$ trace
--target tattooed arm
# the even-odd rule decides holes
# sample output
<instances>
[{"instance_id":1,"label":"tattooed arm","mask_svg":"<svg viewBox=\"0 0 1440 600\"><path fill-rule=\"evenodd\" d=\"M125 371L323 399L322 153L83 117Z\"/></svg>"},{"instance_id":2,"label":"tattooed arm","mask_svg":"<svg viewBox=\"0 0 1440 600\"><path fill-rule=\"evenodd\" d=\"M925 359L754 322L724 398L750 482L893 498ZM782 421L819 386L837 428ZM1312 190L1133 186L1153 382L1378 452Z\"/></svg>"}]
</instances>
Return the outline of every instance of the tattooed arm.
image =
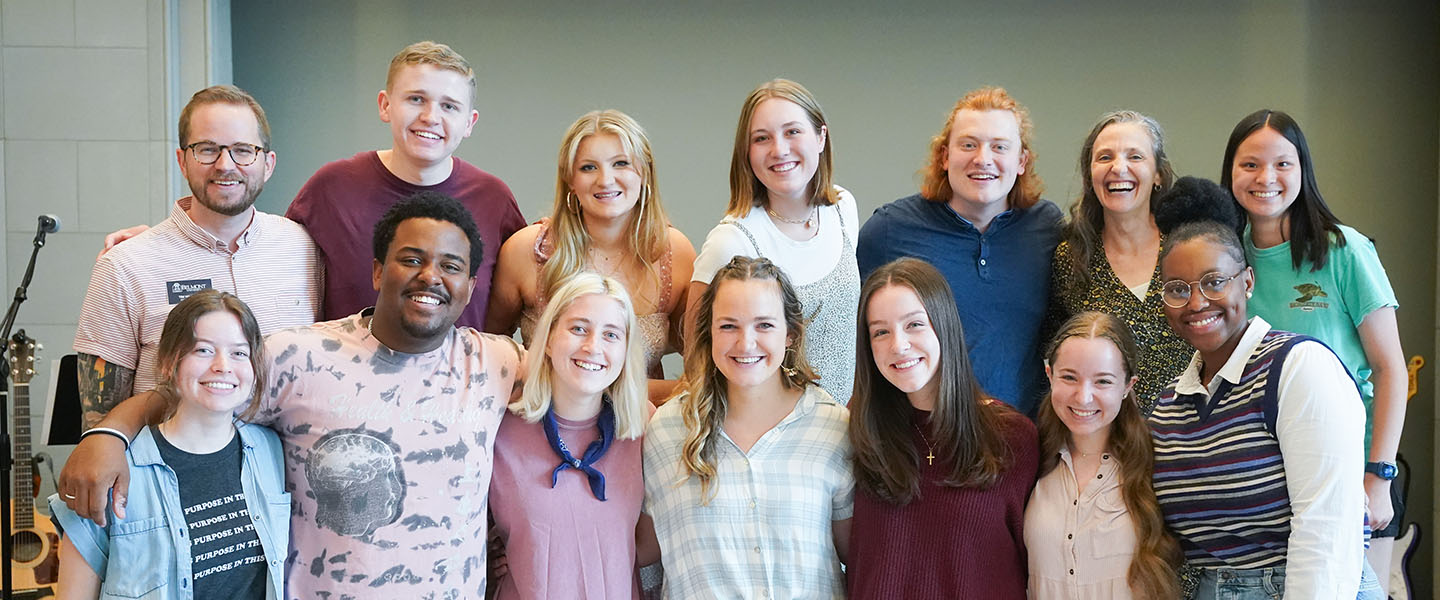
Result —
<instances>
[{"instance_id":1,"label":"tattooed arm","mask_svg":"<svg viewBox=\"0 0 1440 600\"><path fill-rule=\"evenodd\" d=\"M107 413L123 400L131 396L133 390L135 370L111 363L97 356L79 352L77 359L78 390L83 413L82 420L82 431L96 426Z\"/></svg>"},{"instance_id":2,"label":"tattooed arm","mask_svg":"<svg viewBox=\"0 0 1440 600\"><path fill-rule=\"evenodd\" d=\"M123 519L128 489L129 471L125 445L118 437L107 435L92 435L82 440L72 452L57 480L57 490L71 510L103 527L107 521L107 505L113 504L114 514ZM95 356L81 353L78 361L80 388L86 428L98 425L116 429L132 440L144 425L159 423L164 415L166 404L157 393L145 392L127 400L133 386L134 371L105 361Z\"/></svg>"}]
</instances>

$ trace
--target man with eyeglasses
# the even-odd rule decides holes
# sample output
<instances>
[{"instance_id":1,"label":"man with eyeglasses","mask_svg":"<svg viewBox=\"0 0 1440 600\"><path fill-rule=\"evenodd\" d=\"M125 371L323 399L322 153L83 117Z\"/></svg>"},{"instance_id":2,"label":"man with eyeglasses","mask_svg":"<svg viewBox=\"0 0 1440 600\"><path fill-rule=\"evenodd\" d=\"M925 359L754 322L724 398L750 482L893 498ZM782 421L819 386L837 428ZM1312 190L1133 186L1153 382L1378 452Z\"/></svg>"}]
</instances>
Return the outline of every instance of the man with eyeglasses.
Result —
<instances>
[{"instance_id":1,"label":"man with eyeglasses","mask_svg":"<svg viewBox=\"0 0 1440 600\"><path fill-rule=\"evenodd\" d=\"M317 249L304 228L286 218L261 212L252 206L275 168L276 156L270 149L270 131L263 109L248 93L229 85L208 87L194 94L180 114L176 159L193 195L176 200L167 220L105 253L95 264L79 320L74 345L79 357L77 368L85 428L95 425L118 401L155 387L161 375L155 371L156 352L165 319L173 306L196 291L213 288L236 294L251 307L263 332L315 322L319 309L324 274Z\"/></svg>"}]
</instances>

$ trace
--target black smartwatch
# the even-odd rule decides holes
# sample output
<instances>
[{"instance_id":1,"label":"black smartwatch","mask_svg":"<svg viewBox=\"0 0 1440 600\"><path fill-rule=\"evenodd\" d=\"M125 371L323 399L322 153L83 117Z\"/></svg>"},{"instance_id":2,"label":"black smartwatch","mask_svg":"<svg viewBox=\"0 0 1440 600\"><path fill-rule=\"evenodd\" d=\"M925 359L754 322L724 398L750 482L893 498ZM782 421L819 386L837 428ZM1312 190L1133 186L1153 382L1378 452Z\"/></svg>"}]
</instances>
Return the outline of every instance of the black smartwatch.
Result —
<instances>
[{"instance_id":1,"label":"black smartwatch","mask_svg":"<svg viewBox=\"0 0 1440 600\"><path fill-rule=\"evenodd\" d=\"M1366 462L1364 472L1373 474L1386 481L1394 480L1398 474L1398 468L1396 463L1388 461L1380 461L1376 462Z\"/></svg>"}]
</instances>

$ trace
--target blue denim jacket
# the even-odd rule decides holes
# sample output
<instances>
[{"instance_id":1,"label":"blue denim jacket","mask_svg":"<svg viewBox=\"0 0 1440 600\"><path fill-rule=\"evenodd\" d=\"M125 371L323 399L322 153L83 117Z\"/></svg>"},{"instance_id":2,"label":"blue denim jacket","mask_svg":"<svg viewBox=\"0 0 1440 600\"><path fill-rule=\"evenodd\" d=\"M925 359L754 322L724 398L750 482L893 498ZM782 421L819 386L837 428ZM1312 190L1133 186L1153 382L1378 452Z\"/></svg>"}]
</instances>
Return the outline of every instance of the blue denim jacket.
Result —
<instances>
[{"instance_id":1,"label":"blue denim jacket","mask_svg":"<svg viewBox=\"0 0 1440 600\"><path fill-rule=\"evenodd\" d=\"M67 537L103 581L100 598L139 598L159 600L194 600L190 540L180 504L178 482L173 471L162 460L149 426L140 431L126 453L131 464L126 519L113 519L103 528L71 511L56 494L49 497L51 509ZM283 598L285 561L287 555L291 495L284 491L283 453L276 433L259 425L238 424L243 458L241 469L242 489L263 550L269 577L267 599Z\"/></svg>"}]
</instances>

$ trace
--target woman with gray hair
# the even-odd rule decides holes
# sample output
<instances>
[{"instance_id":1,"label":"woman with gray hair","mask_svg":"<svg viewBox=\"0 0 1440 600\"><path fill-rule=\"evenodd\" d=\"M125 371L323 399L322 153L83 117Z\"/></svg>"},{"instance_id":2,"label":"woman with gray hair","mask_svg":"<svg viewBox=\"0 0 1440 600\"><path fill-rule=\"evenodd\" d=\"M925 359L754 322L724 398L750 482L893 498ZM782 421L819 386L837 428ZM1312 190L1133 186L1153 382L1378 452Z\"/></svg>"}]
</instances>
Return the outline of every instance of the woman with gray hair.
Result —
<instances>
[{"instance_id":1,"label":"woman with gray hair","mask_svg":"<svg viewBox=\"0 0 1440 600\"><path fill-rule=\"evenodd\" d=\"M1193 349L1169 329L1164 318L1157 258L1163 239L1152 214L1155 202L1177 179L1164 148L1164 131L1154 119L1134 111L1123 110L1105 114L1087 136L1078 160L1084 192L1074 206L1052 263L1051 329L1080 312L1096 311L1114 315L1131 328L1141 349L1136 390L1143 411L1147 411L1166 384L1183 369Z\"/></svg>"}]
</instances>

